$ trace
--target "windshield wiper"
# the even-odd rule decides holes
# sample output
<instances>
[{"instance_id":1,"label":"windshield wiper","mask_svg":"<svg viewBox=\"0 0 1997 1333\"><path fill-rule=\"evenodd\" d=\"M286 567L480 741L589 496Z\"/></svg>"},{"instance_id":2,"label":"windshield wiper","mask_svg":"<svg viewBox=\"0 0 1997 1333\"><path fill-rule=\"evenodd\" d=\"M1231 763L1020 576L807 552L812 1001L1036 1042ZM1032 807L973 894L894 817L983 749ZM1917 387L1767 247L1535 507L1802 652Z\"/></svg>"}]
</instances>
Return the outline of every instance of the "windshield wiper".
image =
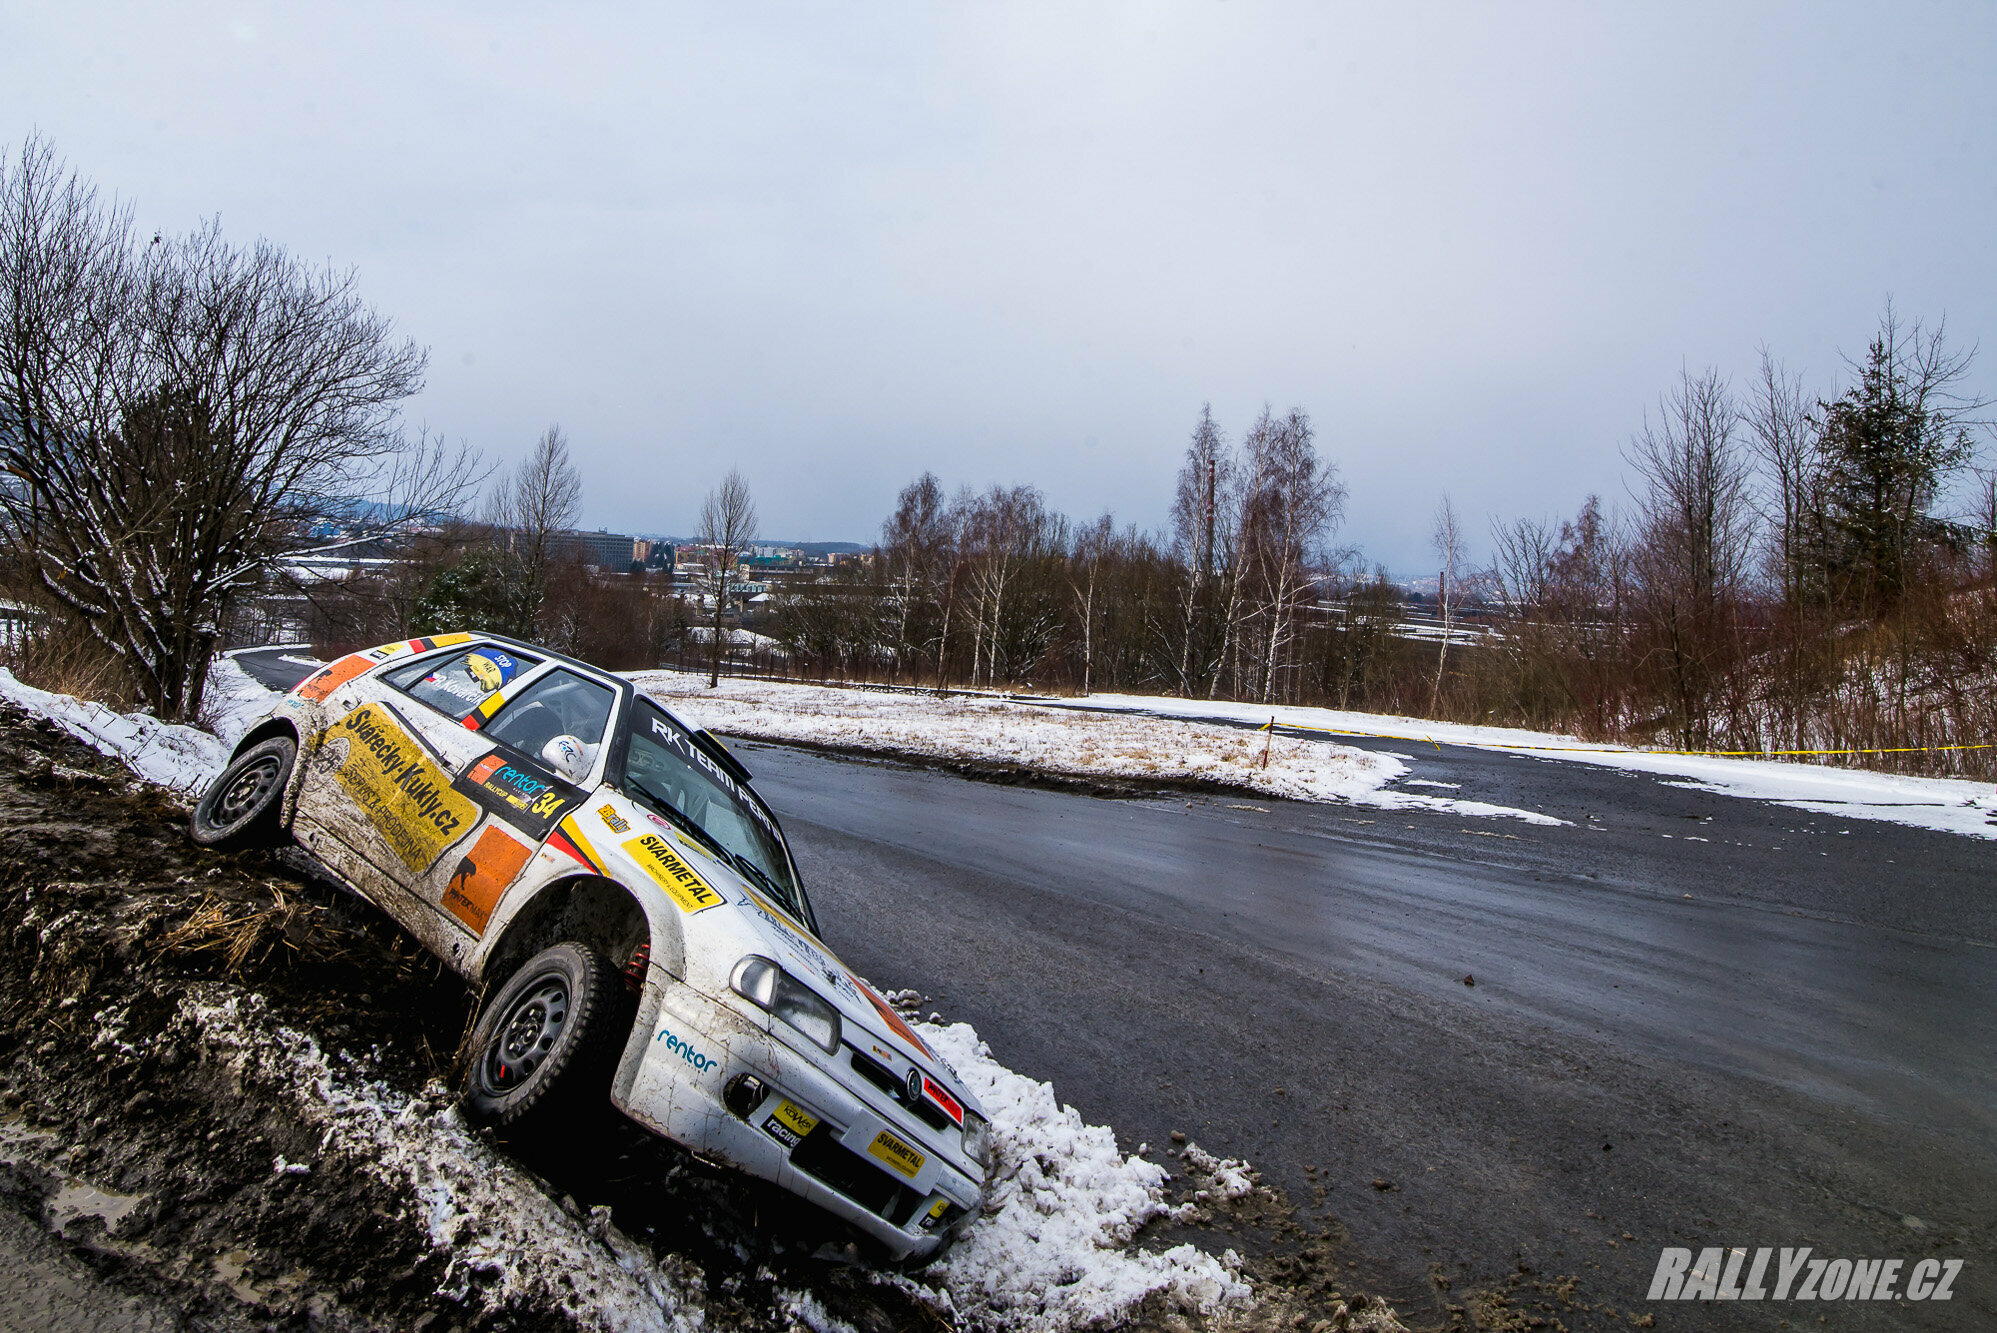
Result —
<instances>
[{"instance_id":1,"label":"windshield wiper","mask_svg":"<svg viewBox=\"0 0 1997 1333\"><path fill-rule=\"evenodd\" d=\"M635 793L657 808L675 824L693 837L720 860L750 878L794 912L790 893L762 868L744 854L733 852L670 801L640 781L628 778L627 784Z\"/></svg>"},{"instance_id":2,"label":"windshield wiper","mask_svg":"<svg viewBox=\"0 0 1997 1333\"><path fill-rule=\"evenodd\" d=\"M629 779L628 787L656 808L676 826L695 838L700 844L728 863L733 864L732 854L712 835L665 797L637 779Z\"/></svg>"},{"instance_id":3,"label":"windshield wiper","mask_svg":"<svg viewBox=\"0 0 1997 1333\"><path fill-rule=\"evenodd\" d=\"M732 862L741 870L788 907L788 893L764 870L744 854L733 853Z\"/></svg>"}]
</instances>

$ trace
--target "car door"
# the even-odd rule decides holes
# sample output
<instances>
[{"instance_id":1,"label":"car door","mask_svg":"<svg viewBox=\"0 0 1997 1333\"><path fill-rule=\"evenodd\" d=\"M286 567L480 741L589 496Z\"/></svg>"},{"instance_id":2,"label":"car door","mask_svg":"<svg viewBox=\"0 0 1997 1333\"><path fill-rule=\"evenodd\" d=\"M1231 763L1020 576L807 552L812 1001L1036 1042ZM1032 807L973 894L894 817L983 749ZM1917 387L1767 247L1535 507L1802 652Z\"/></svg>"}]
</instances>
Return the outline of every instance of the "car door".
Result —
<instances>
[{"instance_id":1,"label":"car door","mask_svg":"<svg viewBox=\"0 0 1997 1333\"><path fill-rule=\"evenodd\" d=\"M478 643L424 656L344 685L329 697L335 719L317 739L302 787L296 828L305 844L447 959L461 962L485 922L467 910L449 913L444 901L455 881L477 896L496 878L509 883L531 853L531 846L494 828L486 804L464 786L463 774L494 748L476 729L487 712L497 712L507 686L539 666L541 659L498 644Z\"/></svg>"}]
</instances>

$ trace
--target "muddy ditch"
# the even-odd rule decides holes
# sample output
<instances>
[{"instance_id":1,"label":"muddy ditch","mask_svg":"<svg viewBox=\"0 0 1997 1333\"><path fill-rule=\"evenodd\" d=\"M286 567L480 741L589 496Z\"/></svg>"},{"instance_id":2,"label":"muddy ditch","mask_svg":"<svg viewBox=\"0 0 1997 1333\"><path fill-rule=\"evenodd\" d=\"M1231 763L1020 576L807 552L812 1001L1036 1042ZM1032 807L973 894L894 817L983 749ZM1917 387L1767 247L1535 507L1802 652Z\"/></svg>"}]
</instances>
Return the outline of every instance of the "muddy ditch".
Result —
<instances>
[{"instance_id":1,"label":"muddy ditch","mask_svg":"<svg viewBox=\"0 0 1997 1333\"><path fill-rule=\"evenodd\" d=\"M613 1115L581 1142L504 1143L469 1128L452 1111L453 1063L476 997L378 912L329 881L301 853L217 855L189 843L180 805L40 720L0 706L0 1211L0 1266L53 1264L7 1238L21 1221L45 1234L96 1289L92 1328L496 1330L583 1327L912 1330L976 1326L928 1286L862 1264L831 1220L777 1190L708 1167ZM1335 1238L1298 1230L1286 1205L1219 1199L1210 1206L1259 1236L1245 1265L1260 1299L1222 1321L1240 1327L1326 1329L1388 1325L1386 1310L1336 1288ZM1184 1315L1154 1306L1137 1310L1130 1325L1192 1327ZM28 1318L9 1284L0 1280L0 1327ZM1139 1239L1149 1249L1179 1244L1200 1229L1158 1228Z\"/></svg>"}]
</instances>

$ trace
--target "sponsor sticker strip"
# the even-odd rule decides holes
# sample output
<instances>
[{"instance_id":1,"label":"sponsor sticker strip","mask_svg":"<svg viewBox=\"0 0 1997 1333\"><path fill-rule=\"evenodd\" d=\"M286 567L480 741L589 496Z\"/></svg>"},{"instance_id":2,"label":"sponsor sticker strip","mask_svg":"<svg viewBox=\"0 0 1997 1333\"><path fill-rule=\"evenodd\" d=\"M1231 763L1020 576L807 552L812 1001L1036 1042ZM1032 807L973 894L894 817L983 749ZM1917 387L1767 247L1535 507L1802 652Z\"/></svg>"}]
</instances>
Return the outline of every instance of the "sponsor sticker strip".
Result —
<instances>
[{"instance_id":1,"label":"sponsor sticker strip","mask_svg":"<svg viewBox=\"0 0 1997 1333\"><path fill-rule=\"evenodd\" d=\"M693 914L721 904L726 900L711 886L658 834L648 833L622 843L624 851L645 870L684 913Z\"/></svg>"},{"instance_id":2,"label":"sponsor sticker strip","mask_svg":"<svg viewBox=\"0 0 1997 1333\"><path fill-rule=\"evenodd\" d=\"M882 1129L868 1146L868 1153L911 1181L918 1175L927 1159L926 1154L910 1145L889 1130Z\"/></svg>"},{"instance_id":3,"label":"sponsor sticker strip","mask_svg":"<svg viewBox=\"0 0 1997 1333\"><path fill-rule=\"evenodd\" d=\"M419 742L399 724L385 705L364 703L323 734L320 746L345 742L345 752L334 774L339 784L410 871L423 872L479 821L478 806L454 790L449 776L430 759Z\"/></svg>"},{"instance_id":4,"label":"sponsor sticker strip","mask_svg":"<svg viewBox=\"0 0 1997 1333\"><path fill-rule=\"evenodd\" d=\"M809 1135L818 1122L816 1118L787 1100L783 1100L762 1125L765 1132L788 1149L795 1149L805 1136Z\"/></svg>"}]
</instances>

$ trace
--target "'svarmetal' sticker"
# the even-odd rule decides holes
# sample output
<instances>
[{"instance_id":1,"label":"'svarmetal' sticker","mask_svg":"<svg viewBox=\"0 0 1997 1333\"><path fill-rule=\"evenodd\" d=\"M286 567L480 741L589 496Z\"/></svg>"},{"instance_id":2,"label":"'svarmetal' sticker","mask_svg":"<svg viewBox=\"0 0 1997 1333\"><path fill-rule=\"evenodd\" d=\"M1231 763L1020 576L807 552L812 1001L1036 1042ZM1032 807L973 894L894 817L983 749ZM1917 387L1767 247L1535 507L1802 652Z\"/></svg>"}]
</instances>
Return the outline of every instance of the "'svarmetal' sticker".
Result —
<instances>
[{"instance_id":1,"label":"'svarmetal' sticker","mask_svg":"<svg viewBox=\"0 0 1997 1333\"><path fill-rule=\"evenodd\" d=\"M881 1130L869 1145L868 1150L870 1154L907 1178L914 1179L926 1161L926 1154L908 1144L888 1130Z\"/></svg>"},{"instance_id":2,"label":"'svarmetal' sticker","mask_svg":"<svg viewBox=\"0 0 1997 1333\"><path fill-rule=\"evenodd\" d=\"M655 834L646 834L622 843L624 849L660 886L685 913L692 914L723 903L723 897L703 880L673 849L664 839Z\"/></svg>"}]
</instances>

